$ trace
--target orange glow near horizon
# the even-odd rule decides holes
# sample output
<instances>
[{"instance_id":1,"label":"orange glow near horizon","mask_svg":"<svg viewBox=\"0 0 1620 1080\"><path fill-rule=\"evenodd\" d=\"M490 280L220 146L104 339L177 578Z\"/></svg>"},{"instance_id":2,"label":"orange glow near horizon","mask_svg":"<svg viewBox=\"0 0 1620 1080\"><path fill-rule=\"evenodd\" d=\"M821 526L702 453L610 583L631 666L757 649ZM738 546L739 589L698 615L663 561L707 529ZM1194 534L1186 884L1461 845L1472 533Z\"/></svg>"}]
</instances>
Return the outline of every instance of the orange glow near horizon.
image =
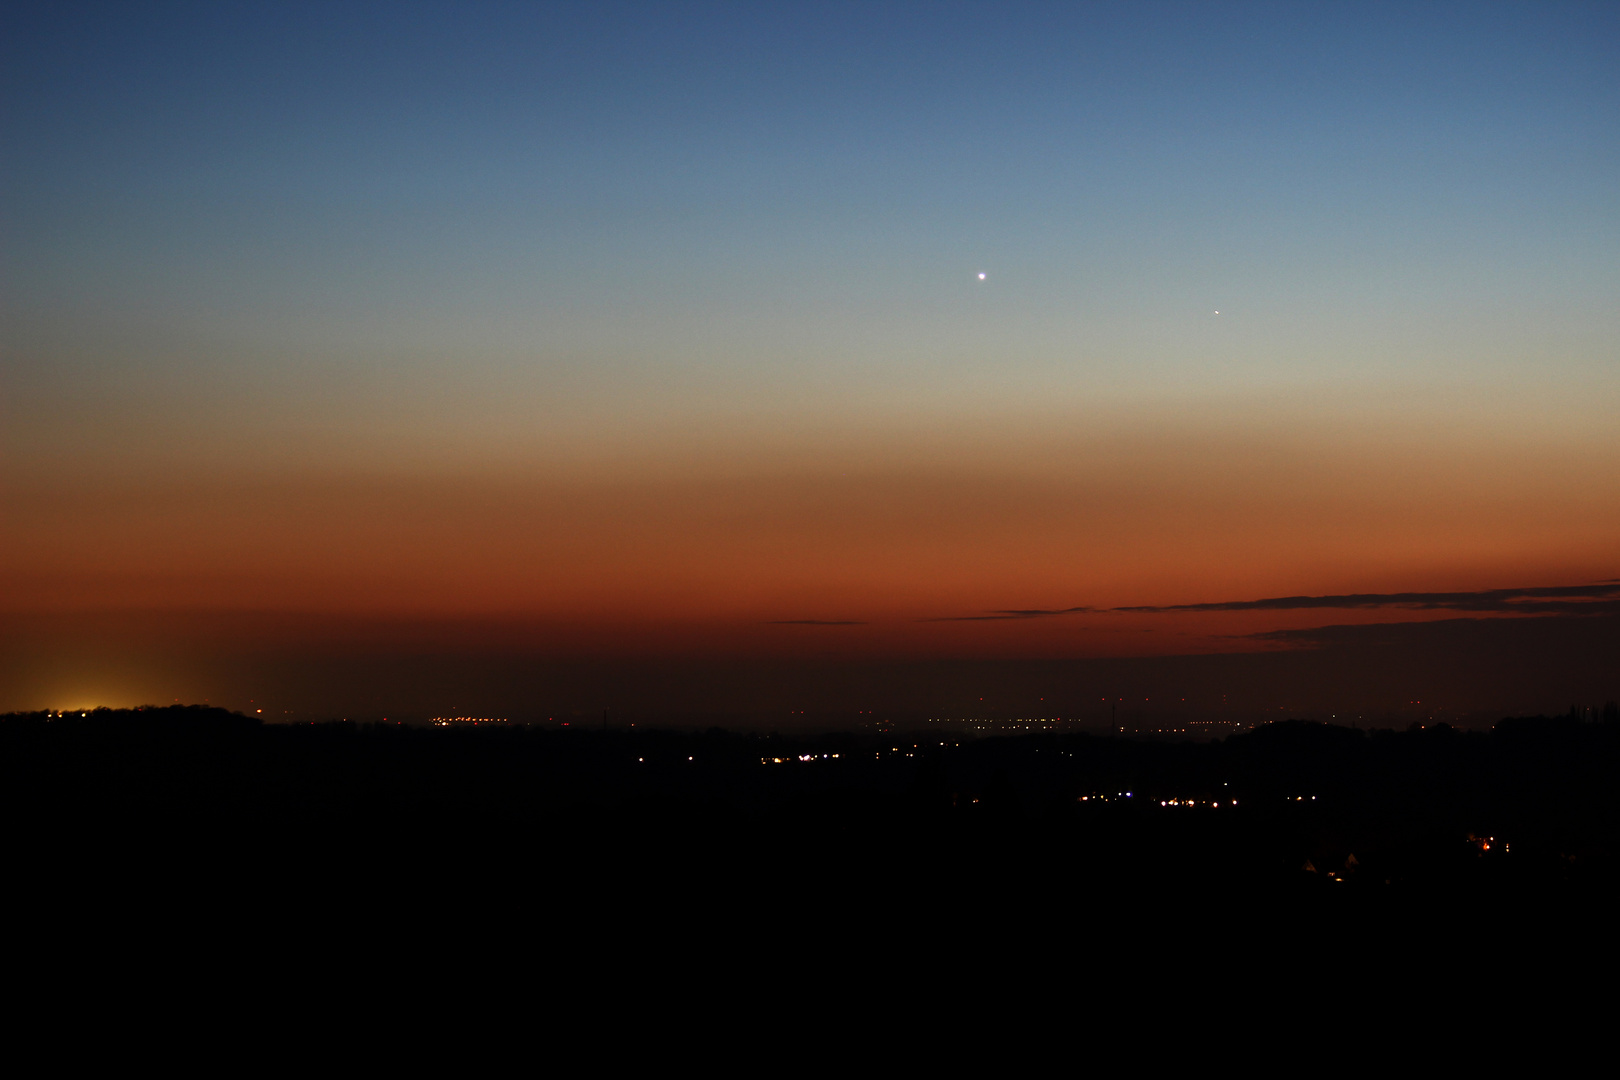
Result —
<instances>
[{"instance_id":1,"label":"orange glow near horizon","mask_svg":"<svg viewBox=\"0 0 1620 1080\"><path fill-rule=\"evenodd\" d=\"M986 618L998 612L1202 603L1285 596L1578 584L1612 577L1620 498L1613 498L1616 454L1605 446L1497 442L1421 444L1290 434L1232 439L1193 433L948 444L930 465L844 452L831 468L789 459L751 473L627 464L581 479L515 468L436 476L299 474L129 478L11 485L5 578L6 612L257 612L389 620L495 620L537 646L576 653L1047 656L1143 655L1264 648L1246 635L1314 625L1444 617L1444 612L1399 609L1075 614L1036 618Z\"/></svg>"}]
</instances>

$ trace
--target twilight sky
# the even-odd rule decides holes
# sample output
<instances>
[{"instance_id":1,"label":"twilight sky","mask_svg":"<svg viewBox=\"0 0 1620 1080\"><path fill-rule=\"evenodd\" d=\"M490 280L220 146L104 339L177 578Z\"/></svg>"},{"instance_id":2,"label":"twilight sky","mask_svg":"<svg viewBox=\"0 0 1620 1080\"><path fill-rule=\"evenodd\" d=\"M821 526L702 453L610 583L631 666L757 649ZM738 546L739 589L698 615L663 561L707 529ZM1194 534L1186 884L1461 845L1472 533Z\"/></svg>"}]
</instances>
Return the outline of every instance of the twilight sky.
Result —
<instances>
[{"instance_id":1,"label":"twilight sky","mask_svg":"<svg viewBox=\"0 0 1620 1080\"><path fill-rule=\"evenodd\" d=\"M332 640L402 649L383 625L445 639L476 623L478 640L539 658L1098 659L1270 650L1318 627L1408 620L1584 616L1523 606L1540 594L1437 605L1406 597L1605 584L1620 573L1620 8L1610 5L326 4L43 5L8 12L0 48L0 614L8 647L0 708L239 695L205 658L281 648L328 657ZM1246 603L1355 593L1379 602ZM1613 590L1564 599L1608 611ZM163 661L128 660L161 638Z\"/></svg>"}]
</instances>

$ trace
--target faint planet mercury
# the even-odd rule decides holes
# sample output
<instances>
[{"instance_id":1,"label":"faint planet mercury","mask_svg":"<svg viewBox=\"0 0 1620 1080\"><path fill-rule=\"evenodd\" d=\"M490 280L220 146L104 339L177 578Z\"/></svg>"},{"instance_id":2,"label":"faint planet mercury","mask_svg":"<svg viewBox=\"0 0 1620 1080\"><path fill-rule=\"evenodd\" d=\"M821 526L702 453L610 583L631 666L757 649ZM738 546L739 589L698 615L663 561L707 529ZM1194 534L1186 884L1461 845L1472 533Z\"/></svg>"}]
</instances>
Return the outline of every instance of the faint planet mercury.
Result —
<instances>
[{"instance_id":1,"label":"faint planet mercury","mask_svg":"<svg viewBox=\"0 0 1620 1080\"><path fill-rule=\"evenodd\" d=\"M979 272L977 276L980 281L986 280L987 275L983 272Z\"/></svg>"}]
</instances>

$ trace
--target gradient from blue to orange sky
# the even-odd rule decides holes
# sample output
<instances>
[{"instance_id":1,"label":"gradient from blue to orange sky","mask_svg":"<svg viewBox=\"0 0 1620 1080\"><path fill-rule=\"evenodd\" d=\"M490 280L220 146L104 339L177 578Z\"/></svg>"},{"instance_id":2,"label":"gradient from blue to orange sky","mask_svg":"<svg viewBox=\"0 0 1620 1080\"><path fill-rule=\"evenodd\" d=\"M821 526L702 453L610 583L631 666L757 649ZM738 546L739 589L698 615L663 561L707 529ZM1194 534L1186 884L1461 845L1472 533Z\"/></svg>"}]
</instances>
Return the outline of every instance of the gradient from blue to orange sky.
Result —
<instances>
[{"instance_id":1,"label":"gradient from blue to orange sky","mask_svg":"<svg viewBox=\"0 0 1620 1080\"><path fill-rule=\"evenodd\" d=\"M0 60L1 494L0 604L14 645L33 623L155 619L506 620L540 656L1091 657L1243 650L1262 632L1434 614L1403 607L964 618L1009 610L1185 604L1282 596L1581 584L1620 574L1620 10L1608 5L320 4L46 5L9 11ZM102 682L66 644L14 675L5 707L47 704ZM125 675L104 699L186 697L178 677Z\"/></svg>"}]
</instances>

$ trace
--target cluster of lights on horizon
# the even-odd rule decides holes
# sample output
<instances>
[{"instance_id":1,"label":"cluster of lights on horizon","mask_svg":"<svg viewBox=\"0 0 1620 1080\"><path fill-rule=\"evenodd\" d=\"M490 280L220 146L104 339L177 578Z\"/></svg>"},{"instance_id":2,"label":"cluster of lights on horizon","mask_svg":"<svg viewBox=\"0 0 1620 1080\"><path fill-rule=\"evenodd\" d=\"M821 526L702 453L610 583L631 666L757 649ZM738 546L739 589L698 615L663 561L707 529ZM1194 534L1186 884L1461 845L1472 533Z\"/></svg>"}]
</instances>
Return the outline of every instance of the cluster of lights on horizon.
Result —
<instances>
[{"instance_id":1,"label":"cluster of lights on horizon","mask_svg":"<svg viewBox=\"0 0 1620 1080\"><path fill-rule=\"evenodd\" d=\"M1064 718L1018 718L1003 720L984 718L929 718L926 723L973 725L967 730L982 731L1041 730L1040 725L1054 725L1062 722Z\"/></svg>"}]
</instances>

